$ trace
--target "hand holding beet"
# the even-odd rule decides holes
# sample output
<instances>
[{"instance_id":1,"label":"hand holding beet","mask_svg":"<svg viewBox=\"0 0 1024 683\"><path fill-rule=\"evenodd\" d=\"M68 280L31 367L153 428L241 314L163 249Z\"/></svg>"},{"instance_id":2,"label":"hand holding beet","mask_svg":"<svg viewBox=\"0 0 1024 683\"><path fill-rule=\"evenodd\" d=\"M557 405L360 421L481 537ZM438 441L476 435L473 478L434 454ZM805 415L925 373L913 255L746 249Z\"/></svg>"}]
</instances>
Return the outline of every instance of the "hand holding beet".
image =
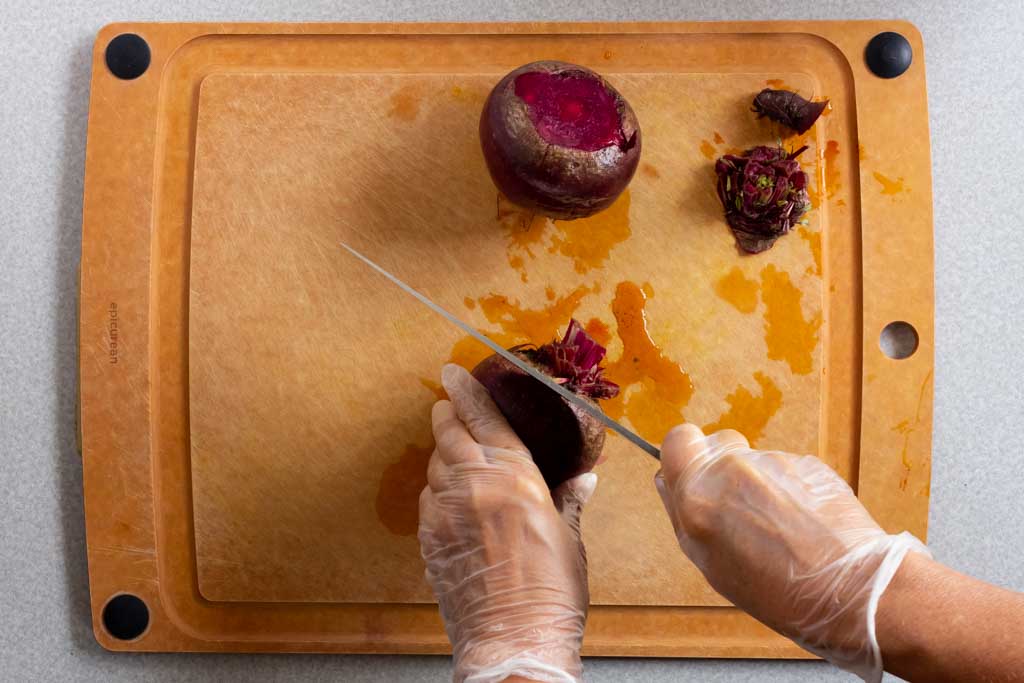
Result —
<instances>
[{"instance_id":1,"label":"hand holding beet","mask_svg":"<svg viewBox=\"0 0 1024 683\"><path fill-rule=\"evenodd\" d=\"M428 464L428 485L420 496L418 536L428 581L436 595L454 655L454 680L501 681L517 676L530 681L579 681L583 669L579 654L589 603L585 553L580 533L580 512L595 489L597 478L593 472L577 476L550 492L526 449L497 410L485 389L460 366L446 365L441 380L452 401L439 401L433 408L433 432L437 446Z\"/></svg>"}]
</instances>

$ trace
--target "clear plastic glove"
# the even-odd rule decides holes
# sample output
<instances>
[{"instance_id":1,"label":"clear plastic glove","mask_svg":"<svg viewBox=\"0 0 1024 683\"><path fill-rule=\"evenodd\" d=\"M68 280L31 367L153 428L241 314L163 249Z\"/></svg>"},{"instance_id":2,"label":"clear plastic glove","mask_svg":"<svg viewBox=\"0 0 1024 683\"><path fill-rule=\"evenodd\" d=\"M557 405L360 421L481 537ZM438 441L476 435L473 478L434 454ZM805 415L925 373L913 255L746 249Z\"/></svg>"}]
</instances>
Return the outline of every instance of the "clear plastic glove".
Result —
<instances>
[{"instance_id":1,"label":"clear plastic glove","mask_svg":"<svg viewBox=\"0 0 1024 683\"><path fill-rule=\"evenodd\" d=\"M806 649L871 682L881 681L882 661L875 633L875 616L879 600L908 551L929 552L911 534L888 535L876 524L844 480L816 457L752 450L741 434L728 430L706 436L694 425L683 425L670 432L662 446L662 468L655 480L682 549L719 593L759 620Z\"/></svg>"},{"instance_id":2,"label":"clear plastic glove","mask_svg":"<svg viewBox=\"0 0 1024 683\"><path fill-rule=\"evenodd\" d=\"M528 452L492 401L487 391L462 367L446 365L441 380L451 400L435 403L432 418L436 447L428 465L428 485L420 496L419 538L427 578L437 598L453 650L455 682L492 683L514 676L542 682L579 681L583 667L579 656L589 600L585 552L580 536L579 515L596 486L596 474L582 474L550 492Z\"/></svg>"}]
</instances>

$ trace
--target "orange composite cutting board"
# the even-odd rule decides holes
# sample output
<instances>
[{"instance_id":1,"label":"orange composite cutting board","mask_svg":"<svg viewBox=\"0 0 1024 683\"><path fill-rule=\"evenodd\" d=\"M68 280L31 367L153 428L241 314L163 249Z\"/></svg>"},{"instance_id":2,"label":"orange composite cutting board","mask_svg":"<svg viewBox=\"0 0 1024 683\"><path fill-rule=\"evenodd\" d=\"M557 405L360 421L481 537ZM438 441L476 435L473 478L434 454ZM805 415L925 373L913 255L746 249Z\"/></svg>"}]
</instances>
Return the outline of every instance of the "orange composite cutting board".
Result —
<instances>
[{"instance_id":1,"label":"orange composite cutting board","mask_svg":"<svg viewBox=\"0 0 1024 683\"><path fill-rule=\"evenodd\" d=\"M373 652L443 652L448 645L418 558L415 506L431 448L429 416L442 364L450 360L470 366L486 351L339 249L344 240L503 344L549 341L575 316L609 346L609 373L624 389L605 409L655 443L678 421L743 430L758 447L817 453L841 473L884 526L925 535L930 467L932 332L931 195L922 45L912 26L890 22L551 25L116 25L101 31L95 53L86 176L81 313L82 422L90 573L97 638L112 649ZM584 647L596 655L801 656L801 651L722 601L679 552L652 485L656 462L617 437L609 437L598 490L584 518L593 605ZM501 75L522 63L547 57L582 63L603 72L634 106L644 131L641 166L627 192L608 211L586 220L560 223L525 214L498 197L480 156L476 128L484 97ZM814 208L807 222L760 256L739 255L714 192L713 160L724 153L780 139L789 147L808 146L801 159L812 178ZM798 137L748 112L751 96L768 84L831 100L831 108L808 133ZM864 44L883 29L904 33L916 52L911 70L895 80L877 79L862 63ZM117 640L102 624L103 605L119 592L137 595L149 608L149 628L133 641ZM152 50L150 67L135 80L117 79L105 65L105 46L120 33L138 33ZM912 324L919 340L916 353L900 361L882 355L878 334L893 320Z\"/></svg>"}]
</instances>

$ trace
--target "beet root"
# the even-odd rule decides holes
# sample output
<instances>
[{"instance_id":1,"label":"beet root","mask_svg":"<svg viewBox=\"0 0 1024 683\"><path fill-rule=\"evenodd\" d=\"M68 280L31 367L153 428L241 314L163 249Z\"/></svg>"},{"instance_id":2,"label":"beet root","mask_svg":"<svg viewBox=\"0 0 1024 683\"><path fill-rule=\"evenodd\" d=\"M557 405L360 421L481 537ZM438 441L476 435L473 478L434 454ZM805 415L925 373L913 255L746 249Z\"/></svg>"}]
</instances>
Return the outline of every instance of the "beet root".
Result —
<instances>
[{"instance_id":1,"label":"beet root","mask_svg":"<svg viewBox=\"0 0 1024 683\"><path fill-rule=\"evenodd\" d=\"M530 210L558 219L574 219L588 216L609 206L626 189L640 161L641 137L638 121L628 102L598 74L581 66L555 61L542 61L524 65L505 76L488 95L480 120L480 141L489 171L497 187L510 201Z\"/></svg>"},{"instance_id":2,"label":"beet root","mask_svg":"<svg viewBox=\"0 0 1024 683\"><path fill-rule=\"evenodd\" d=\"M553 489L566 480L593 468L602 451L605 439L605 427L600 421L557 394L500 356L496 354L485 359L473 369L472 375L487 388L497 406L529 451L549 487Z\"/></svg>"},{"instance_id":3,"label":"beet root","mask_svg":"<svg viewBox=\"0 0 1024 683\"><path fill-rule=\"evenodd\" d=\"M563 482L594 467L602 451L605 439L605 425L588 412L559 395L501 356L494 354L480 362L470 373L487 389L498 408L528 449L549 487L553 489ZM572 320L563 339L537 348L513 347L512 352L584 400L596 405L596 400L615 397L619 389L617 385L603 378L603 369L600 365L606 350L588 335L576 320Z\"/></svg>"}]
</instances>

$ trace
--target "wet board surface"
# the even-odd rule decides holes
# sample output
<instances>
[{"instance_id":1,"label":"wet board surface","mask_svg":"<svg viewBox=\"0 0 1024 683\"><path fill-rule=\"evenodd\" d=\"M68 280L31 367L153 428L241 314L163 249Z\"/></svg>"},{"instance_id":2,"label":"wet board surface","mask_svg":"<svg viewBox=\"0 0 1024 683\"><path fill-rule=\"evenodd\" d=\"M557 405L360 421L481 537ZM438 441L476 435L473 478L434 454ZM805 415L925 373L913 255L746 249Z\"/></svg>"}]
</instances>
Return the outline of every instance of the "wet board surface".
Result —
<instances>
[{"instance_id":1,"label":"wet board surface","mask_svg":"<svg viewBox=\"0 0 1024 683\"><path fill-rule=\"evenodd\" d=\"M117 81L102 65L102 45L129 27L110 27L99 37L91 116L83 258L83 430L94 611L117 591L140 594L155 615L148 634L128 644L99 633L112 648L433 652L447 646L416 545L416 506L432 444L428 417L444 362L473 366L487 351L339 249L344 240L504 345L549 342L575 316L609 347L609 376L624 389L605 409L655 443L682 420L744 431L758 447L818 454L846 478L883 525L924 535L928 500L931 397L931 217L923 59L898 80L877 80L858 59L863 43L888 23L682 25L385 27L137 25L154 49L154 66L137 81ZM613 435L583 524L589 559L592 614L585 646L591 654L799 656L795 648L727 605L681 555L651 483L657 463ZM615 206L589 219L563 223L529 215L501 199L487 175L476 137L479 112L489 88L510 68L543 57L578 62L601 71L629 99L641 122L644 149L638 174ZM724 153L779 140L788 148L809 147L800 157L813 182L809 220L760 256L739 255L714 191L713 160ZM815 127L800 137L749 113L749 99L766 85L833 102ZM109 93L123 102L141 141L117 159L97 143L117 129L99 96ZM916 354L901 362L884 357L876 342L882 327L896 319L911 322L920 339ZM111 187L103 181L129 165L138 170L138 186ZM117 485L140 493L128 504L103 494ZM128 405L145 411L142 425L124 423ZM782 68L771 55L785 43L794 55ZM114 250L131 267L109 271ZM900 24L918 52L917 32ZM106 333L94 346L94 323Z\"/></svg>"}]
</instances>

